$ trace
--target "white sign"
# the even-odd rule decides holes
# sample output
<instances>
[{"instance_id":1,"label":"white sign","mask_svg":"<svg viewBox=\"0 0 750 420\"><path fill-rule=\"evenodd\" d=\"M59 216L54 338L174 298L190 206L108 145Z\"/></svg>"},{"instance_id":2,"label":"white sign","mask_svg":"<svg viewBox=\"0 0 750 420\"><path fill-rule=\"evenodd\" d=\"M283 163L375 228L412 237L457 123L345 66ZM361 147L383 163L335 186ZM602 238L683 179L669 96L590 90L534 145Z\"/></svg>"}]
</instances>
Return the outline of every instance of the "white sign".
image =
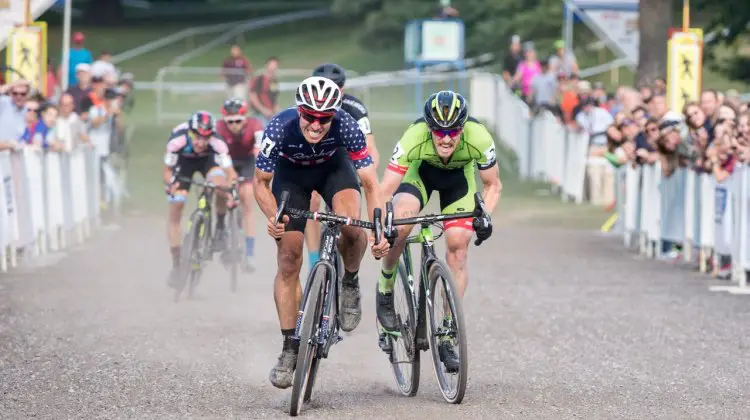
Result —
<instances>
[{"instance_id":1,"label":"white sign","mask_svg":"<svg viewBox=\"0 0 750 420\"><path fill-rule=\"evenodd\" d=\"M584 10L584 13L588 19L596 28L600 35L604 36L614 43L622 55L634 65L638 63L640 35L638 28L639 12L636 10Z\"/></svg>"},{"instance_id":2,"label":"white sign","mask_svg":"<svg viewBox=\"0 0 750 420\"><path fill-rule=\"evenodd\" d=\"M12 27L15 25L20 25L24 24L25 18L25 1L19 0L0 0L0 47L4 47L6 43ZM44 12L55 4L56 0L29 0L32 19L38 19Z\"/></svg>"},{"instance_id":3,"label":"white sign","mask_svg":"<svg viewBox=\"0 0 750 420\"><path fill-rule=\"evenodd\" d=\"M421 59L425 61L455 61L463 58L463 26L462 22L453 20L426 20L422 22L422 54Z\"/></svg>"}]
</instances>

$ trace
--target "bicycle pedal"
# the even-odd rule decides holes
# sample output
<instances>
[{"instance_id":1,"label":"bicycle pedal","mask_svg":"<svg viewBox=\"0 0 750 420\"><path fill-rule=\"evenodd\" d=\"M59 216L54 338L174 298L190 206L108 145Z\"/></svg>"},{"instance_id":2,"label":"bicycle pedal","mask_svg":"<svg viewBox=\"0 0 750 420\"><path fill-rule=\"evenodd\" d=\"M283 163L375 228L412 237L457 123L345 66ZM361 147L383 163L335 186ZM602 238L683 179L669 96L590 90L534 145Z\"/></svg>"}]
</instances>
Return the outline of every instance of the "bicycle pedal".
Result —
<instances>
[{"instance_id":1,"label":"bicycle pedal","mask_svg":"<svg viewBox=\"0 0 750 420\"><path fill-rule=\"evenodd\" d=\"M386 353L391 353L393 349L392 342L391 340L386 333L382 332L379 336L379 348Z\"/></svg>"}]
</instances>

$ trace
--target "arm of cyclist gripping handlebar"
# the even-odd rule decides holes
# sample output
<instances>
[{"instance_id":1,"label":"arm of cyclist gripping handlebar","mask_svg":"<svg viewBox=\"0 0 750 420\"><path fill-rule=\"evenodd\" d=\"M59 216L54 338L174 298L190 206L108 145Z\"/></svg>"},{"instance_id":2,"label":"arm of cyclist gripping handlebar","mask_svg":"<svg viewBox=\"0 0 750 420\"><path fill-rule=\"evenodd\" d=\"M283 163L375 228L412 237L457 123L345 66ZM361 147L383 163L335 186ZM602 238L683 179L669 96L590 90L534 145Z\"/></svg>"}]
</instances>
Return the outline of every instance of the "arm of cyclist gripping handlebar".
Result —
<instances>
[{"instance_id":1,"label":"arm of cyclist gripping handlebar","mask_svg":"<svg viewBox=\"0 0 750 420\"><path fill-rule=\"evenodd\" d=\"M475 218L472 223L475 230L479 228L490 229L490 233L492 228L490 214L487 209L480 193L478 192L474 194L475 202L475 211L474 209ZM475 241L475 245L478 246L485 240L478 238Z\"/></svg>"}]
</instances>

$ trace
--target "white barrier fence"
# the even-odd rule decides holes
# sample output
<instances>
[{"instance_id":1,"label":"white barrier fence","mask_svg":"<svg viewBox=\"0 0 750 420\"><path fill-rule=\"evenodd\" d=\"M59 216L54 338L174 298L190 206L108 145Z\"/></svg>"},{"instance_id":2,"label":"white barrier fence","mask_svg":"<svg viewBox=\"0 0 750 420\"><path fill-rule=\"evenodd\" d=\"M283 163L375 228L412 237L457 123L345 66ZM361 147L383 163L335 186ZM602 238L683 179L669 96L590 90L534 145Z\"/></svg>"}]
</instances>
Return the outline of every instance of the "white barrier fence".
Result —
<instances>
[{"instance_id":1,"label":"white barrier fence","mask_svg":"<svg viewBox=\"0 0 750 420\"><path fill-rule=\"evenodd\" d=\"M47 152L24 148L16 152L0 151L0 273L17 265L19 255L32 258L41 256L53 251L61 251L72 244L80 243L90 236L93 228L100 224L102 192L111 198L107 201L118 207L125 190L107 162L102 163L91 147L80 146L69 153Z\"/></svg>"},{"instance_id":2,"label":"white barrier fence","mask_svg":"<svg viewBox=\"0 0 750 420\"><path fill-rule=\"evenodd\" d=\"M719 183L712 174L700 173L688 168L680 168L668 177L663 176L660 163L636 167L625 165L616 170L612 166L616 188L616 200L619 218L615 231L622 235L627 248L635 247L644 255L654 258L662 257L663 244L682 245L684 261L697 263L701 272L706 272L708 258L712 261L714 276L718 271L722 258L731 257L731 286L713 286L711 290L750 295L747 279L750 267L750 164L736 165L731 177ZM475 73L471 81L471 115L483 120L518 156L519 175L522 179L547 181L557 188L563 200L572 199L578 203L583 202L586 170L590 162L588 155L589 140L587 132L573 132L559 123L547 110L533 117L530 112L529 107L509 91L500 76L487 73Z\"/></svg>"}]
</instances>

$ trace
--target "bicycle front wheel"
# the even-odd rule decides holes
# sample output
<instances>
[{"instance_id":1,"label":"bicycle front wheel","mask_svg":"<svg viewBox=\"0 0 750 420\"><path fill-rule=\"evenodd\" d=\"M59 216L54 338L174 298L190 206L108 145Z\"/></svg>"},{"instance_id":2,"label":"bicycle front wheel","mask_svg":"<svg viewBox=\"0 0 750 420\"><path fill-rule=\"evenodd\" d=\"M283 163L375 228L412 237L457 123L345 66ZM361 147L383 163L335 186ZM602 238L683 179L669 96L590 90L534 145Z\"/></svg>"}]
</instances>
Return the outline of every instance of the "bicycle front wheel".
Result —
<instances>
[{"instance_id":1,"label":"bicycle front wheel","mask_svg":"<svg viewBox=\"0 0 750 420\"><path fill-rule=\"evenodd\" d=\"M193 287L195 264L200 264L200 232L204 229L203 218L199 213L195 212L190 215L188 232L184 235L180 252L179 281L175 288L175 293L174 298L175 302L179 301L181 295L188 283L191 289ZM192 294L192 290L189 290L189 294Z\"/></svg>"},{"instance_id":2,"label":"bicycle front wheel","mask_svg":"<svg viewBox=\"0 0 750 420\"><path fill-rule=\"evenodd\" d=\"M395 378L400 391L405 396L414 396L418 392L420 376L420 352L416 347L416 329L417 325L415 307L415 296L407 275L403 262L399 262L398 269L398 278L394 283L393 295L395 310L401 326L401 337L388 337L392 344L392 348L389 356Z\"/></svg>"},{"instance_id":3,"label":"bicycle front wheel","mask_svg":"<svg viewBox=\"0 0 750 420\"><path fill-rule=\"evenodd\" d=\"M455 282L449 269L442 261L436 260L431 266L428 272L428 279L430 287L430 295L427 299L426 309L428 314L428 336L436 374L442 395L447 402L453 404L460 404L465 394L468 374L468 358L466 332L462 308ZM449 351L457 354L458 362L456 367L444 362L441 358L441 353L445 354Z\"/></svg>"},{"instance_id":4,"label":"bicycle front wheel","mask_svg":"<svg viewBox=\"0 0 750 420\"><path fill-rule=\"evenodd\" d=\"M293 384L290 408L290 416L297 416L300 412L305 394L309 394L307 387L311 387L314 381L318 362L317 353L318 345L317 341L323 310L323 286L328 270L320 263L313 267L314 273L313 281L305 292L307 296L304 304L301 324L299 331L299 349Z\"/></svg>"},{"instance_id":5,"label":"bicycle front wheel","mask_svg":"<svg viewBox=\"0 0 750 420\"><path fill-rule=\"evenodd\" d=\"M230 288L232 292L236 292L237 290L238 275L239 267L242 256L241 237L239 223L239 213L236 209L230 211L229 226L229 244L227 252L228 252L230 277Z\"/></svg>"}]
</instances>

